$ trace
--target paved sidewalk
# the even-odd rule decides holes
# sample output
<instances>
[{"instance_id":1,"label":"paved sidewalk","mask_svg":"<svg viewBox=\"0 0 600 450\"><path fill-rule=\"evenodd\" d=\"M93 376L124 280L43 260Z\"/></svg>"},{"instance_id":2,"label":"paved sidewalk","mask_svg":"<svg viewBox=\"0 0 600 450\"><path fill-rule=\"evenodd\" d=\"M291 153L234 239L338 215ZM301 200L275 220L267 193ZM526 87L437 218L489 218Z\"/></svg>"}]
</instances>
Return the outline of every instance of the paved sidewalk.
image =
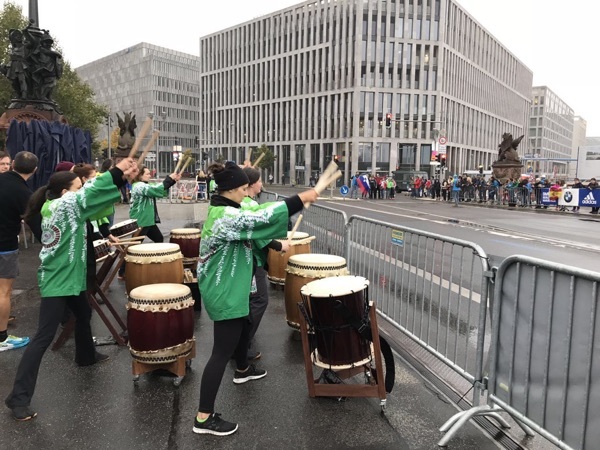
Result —
<instances>
[{"instance_id":1,"label":"paved sidewalk","mask_svg":"<svg viewBox=\"0 0 600 450\"><path fill-rule=\"evenodd\" d=\"M48 350L43 361L32 406L39 416L30 422L15 422L6 408L0 417L0 449L150 449L234 448L311 449L321 448L402 449L434 449L442 434L437 430L456 410L455 406L400 358L396 357L396 387L388 397L386 414L381 416L378 399L352 399L308 398L301 344L296 333L286 325L283 292L270 287L270 305L257 335L257 345L263 356L258 365L269 370L266 378L237 386L232 382L233 364L226 372L217 401L217 409L225 419L239 422L240 428L236 434L226 437L199 436L192 433L193 418L197 409L201 374L212 346L212 324L205 313L197 313L195 329L198 353L190 371L178 388L173 386L171 378L157 373L142 376L138 386L132 382L130 355L127 348L112 345L99 347L100 351L111 356L109 361L96 367L79 368L73 363L74 343L71 339L58 352ZM21 274L15 285L14 309L17 319L8 332L18 335L31 335L35 332L40 299L35 274L38 264L39 244L22 249L19 262ZM159 226L167 238L170 229L183 227L206 214L207 203L189 204L158 203L162 222ZM449 449L491 449L499 447L470 423L452 440ZM23 349L0 353L0 396L4 399L10 389ZM124 283L115 280L109 292L110 298L126 317ZM108 331L95 313L92 326L97 337L109 336ZM115 221L127 218L126 206L119 204Z\"/></svg>"}]
</instances>

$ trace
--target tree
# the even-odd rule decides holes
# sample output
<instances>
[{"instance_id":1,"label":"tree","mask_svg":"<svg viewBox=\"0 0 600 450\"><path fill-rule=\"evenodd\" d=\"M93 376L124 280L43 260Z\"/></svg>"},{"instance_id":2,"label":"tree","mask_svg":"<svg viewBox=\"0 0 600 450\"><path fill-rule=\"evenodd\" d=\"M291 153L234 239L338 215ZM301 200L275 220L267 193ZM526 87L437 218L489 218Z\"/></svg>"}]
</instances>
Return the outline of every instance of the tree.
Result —
<instances>
[{"instance_id":1,"label":"tree","mask_svg":"<svg viewBox=\"0 0 600 450\"><path fill-rule=\"evenodd\" d=\"M249 159L253 162L257 160L260 156L260 155L264 154L264 155L258 165L259 168L266 169L272 169L274 165L275 157L272 151L264 144L260 147L254 148L251 153L251 158Z\"/></svg>"},{"instance_id":2,"label":"tree","mask_svg":"<svg viewBox=\"0 0 600 450\"><path fill-rule=\"evenodd\" d=\"M107 107L95 103L93 90L86 83L82 82L76 72L72 70L69 63L65 60L63 75L58 81L54 94L54 100L58 105L60 111L68 121L71 126L90 131L92 138L92 150L93 158L101 155L100 144L97 139L100 128L108 113ZM0 12L0 63L4 64L8 62L9 57L8 52L8 33L10 29L24 29L29 22L23 15L22 8L8 1ZM11 84L5 76L0 76L0 113L10 103L13 91ZM61 52L55 40L54 49Z\"/></svg>"},{"instance_id":3,"label":"tree","mask_svg":"<svg viewBox=\"0 0 600 450\"><path fill-rule=\"evenodd\" d=\"M111 141L110 139L111 147L110 145L112 154L114 154L118 145L118 140L120 135L120 131L118 127L114 127L111 133ZM99 145L101 150L103 151L108 149L108 143L106 138L101 141Z\"/></svg>"}]
</instances>

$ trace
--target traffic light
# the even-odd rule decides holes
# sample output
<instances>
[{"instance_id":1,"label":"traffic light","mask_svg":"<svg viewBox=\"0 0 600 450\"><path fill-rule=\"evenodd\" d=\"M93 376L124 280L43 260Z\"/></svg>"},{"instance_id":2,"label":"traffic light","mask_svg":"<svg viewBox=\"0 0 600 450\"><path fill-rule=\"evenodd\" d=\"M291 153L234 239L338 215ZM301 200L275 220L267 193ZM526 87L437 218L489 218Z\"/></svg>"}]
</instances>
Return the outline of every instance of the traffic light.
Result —
<instances>
[{"instance_id":1,"label":"traffic light","mask_svg":"<svg viewBox=\"0 0 600 450\"><path fill-rule=\"evenodd\" d=\"M387 128L390 128L391 126L392 119L392 115L391 113L387 113L386 115L386 119L385 123Z\"/></svg>"},{"instance_id":2,"label":"traffic light","mask_svg":"<svg viewBox=\"0 0 600 450\"><path fill-rule=\"evenodd\" d=\"M479 169L479 174L483 174L483 167L481 164L478 169Z\"/></svg>"},{"instance_id":3,"label":"traffic light","mask_svg":"<svg viewBox=\"0 0 600 450\"><path fill-rule=\"evenodd\" d=\"M338 156L337 154L333 156L334 160L337 165L338 161Z\"/></svg>"},{"instance_id":4,"label":"traffic light","mask_svg":"<svg viewBox=\"0 0 600 450\"><path fill-rule=\"evenodd\" d=\"M446 165L446 156L447 155L444 154L440 155L440 159L441 167L445 167Z\"/></svg>"},{"instance_id":5,"label":"traffic light","mask_svg":"<svg viewBox=\"0 0 600 450\"><path fill-rule=\"evenodd\" d=\"M202 160L204 161L208 160L209 154L208 156L208 152L204 151L202 153Z\"/></svg>"}]
</instances>

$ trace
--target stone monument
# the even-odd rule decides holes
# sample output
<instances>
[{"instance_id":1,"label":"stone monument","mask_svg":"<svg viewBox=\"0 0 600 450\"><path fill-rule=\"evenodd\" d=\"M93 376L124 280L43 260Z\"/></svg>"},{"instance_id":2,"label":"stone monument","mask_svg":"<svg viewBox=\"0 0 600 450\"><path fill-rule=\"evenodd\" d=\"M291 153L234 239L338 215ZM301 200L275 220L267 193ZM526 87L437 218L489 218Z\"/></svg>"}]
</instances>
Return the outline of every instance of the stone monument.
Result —
<instances>
[{"instance_id":1,"label":"stone monument","mask_svg":"<svg viewBox=\"0 0 600 450\"><path fill-rule=\"evenodd\" d=\"M119 130L118 146L115 155L115 161L119 161L120 159L128 157L135 142L135 130L137 127L135 114L123 112L123 118L120 117L118 113L116 114L118 122Z\"/></svg>"},{"instance_id":2,"label":"stone monument","mask_svg":"<svg viewBox=\"0 0 600 450\"><path fill-rule=\"evenodd\" d=\"M0 118L0 129L7 130L11 120L25 121L38 120L56 121L67 124L67 120L63 117L56 103L52 98L52 93L63 73L64 65L62 55L58 52L52 49L54 41L48 30L41 29L36 26L38 22L36 1L30 1L30 17L29 24L24 30L10 29L9 34L9 63L0 65L0 73L9 79L14 91L12 100L6 111Z\"/></svg>"},{"instance_id":3,"label":"stone monument","mask_svg":"<svg viewBox=\"0 0 600 450\"><path fill-rule=\"evenodd\" d=\"M499 146L499 150L498 159L492 164L493 176L503 184L512 178L518 180L521 176L523 165L520 160L516 150L524 135L514 140L511 133L504 133L502 139L503 139Z\"/></svg>"}]
</instances>

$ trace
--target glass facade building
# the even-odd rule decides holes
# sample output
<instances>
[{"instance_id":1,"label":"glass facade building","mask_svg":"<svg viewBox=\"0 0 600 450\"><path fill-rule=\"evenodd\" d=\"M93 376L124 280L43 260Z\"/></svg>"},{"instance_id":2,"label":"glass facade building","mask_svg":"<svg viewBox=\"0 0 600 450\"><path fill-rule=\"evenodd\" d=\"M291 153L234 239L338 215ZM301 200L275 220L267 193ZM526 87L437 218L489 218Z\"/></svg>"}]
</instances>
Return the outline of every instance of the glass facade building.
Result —
<instances>
[{"instance_id":1,"label":"glass facade building","mask_svg":"<svg viewBox=\"0 0 600 450\"><path fill-rule=\"evenodd\" d=\"M446 137L446 164L451 173L490 165L496 158L503 132L527 136L531 101L532 72L481 26L457 3L451 0L324 0L304 2L213 34L200 38L200 146L214 158L219 156L241 161L247 157L251 148L266 144L277 156L273 171L276 180L306 184L336 157L347 181L354 172L389 173L397 168L432 170L431 159L440 148L439 137ZM392 114L391 127L385 125L386 114Z\"/></svg>"},{"instance_id":2,"label":"glass facade building","mask_svg":"<svg viewBox=\"0 0 600 450\"><path fill-rule=\"evenodd\" d=\"M201 159L199 155L199 106L200 102L199 85L199 57L156 46L146 43L141 43L75 69L83 81L89 84L95 92L96 103L107 105L116 124L116 112L123 118L123 112L133 112L136 116L138 133L146 117L151 116L154 121L153 128L161 131L156 146L159 166L150 158L148 165L159 170L160 174L171 173L174 167L173 148L192 149L196 156L197 165ZM108 130L105 125L102 135L106 136Z\"/></svg>"}]
</instances>

